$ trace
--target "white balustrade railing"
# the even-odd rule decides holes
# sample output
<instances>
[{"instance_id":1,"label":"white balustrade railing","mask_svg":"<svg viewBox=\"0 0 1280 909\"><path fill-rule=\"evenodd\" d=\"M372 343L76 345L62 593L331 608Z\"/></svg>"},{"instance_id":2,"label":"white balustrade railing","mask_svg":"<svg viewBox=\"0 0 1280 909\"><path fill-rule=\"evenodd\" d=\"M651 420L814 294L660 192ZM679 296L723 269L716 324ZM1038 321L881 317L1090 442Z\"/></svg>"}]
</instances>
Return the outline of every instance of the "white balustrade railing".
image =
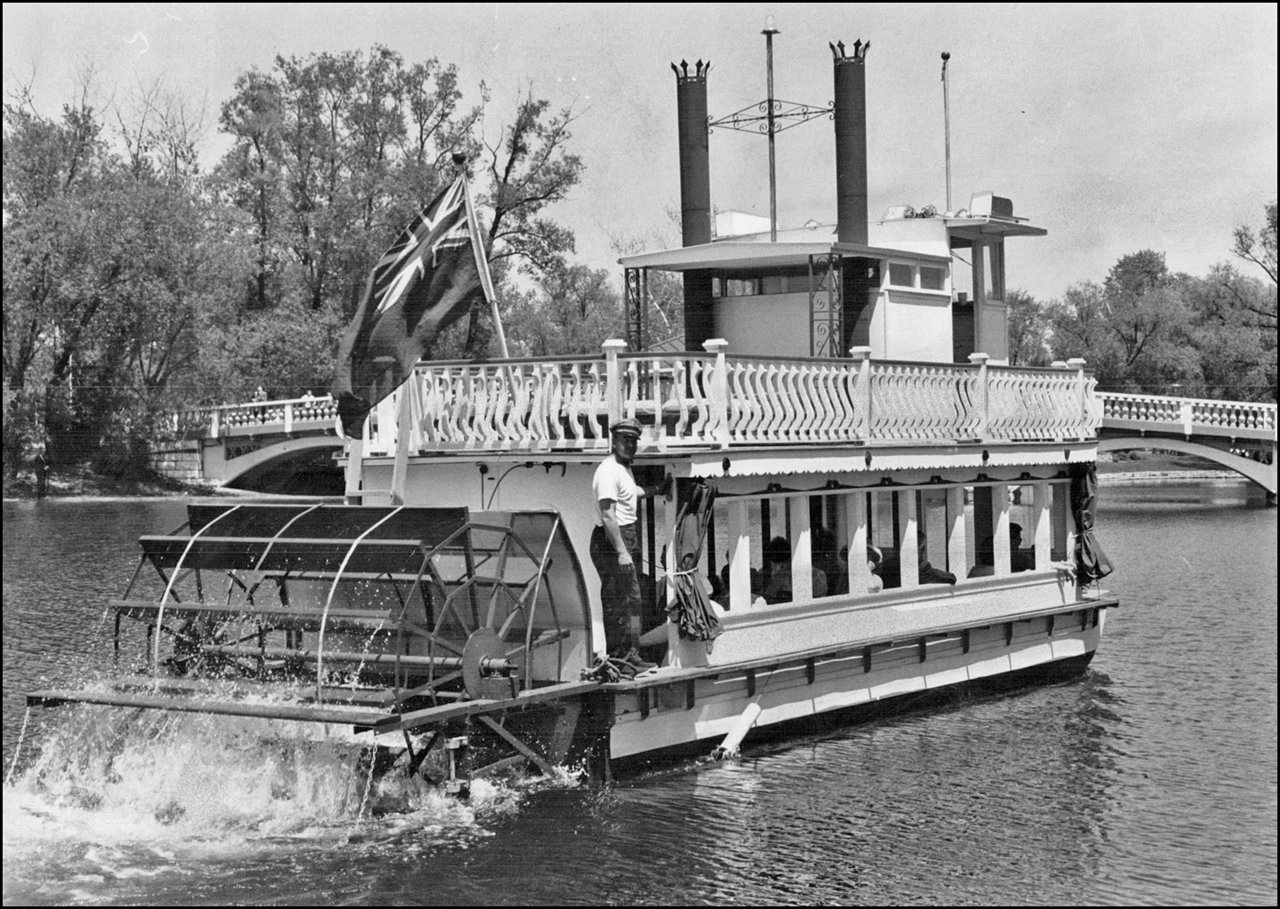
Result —
<instances>
[{"instance_id":1,"label":"white balustrade railing","mask_svg":"<svg viewBox=\"0 0 1280 909\"><path fill-rule=\"evenodd\" d=\"M926 364L886 362L871 365L871 438L879 440L915 440L932 442L977 439L983 435L983 403L981 369L945 364Z\"/></svg>"},{"instance_id":2,"label":"white balustrade railing","mask_svg":"<svg viewBox=\"0 0 1280 909\"><path fill-rule=\"evenodd\" d=\"M1180 432L1187 436L1200 435L1248 439L1275 439L1277 429L1277 405L1257 402L1242 402L1107 392L1100 392L1096 395L1105 423L1116 428L1152 431Z\"/></svg>"},{"instance_id":3,"label":"white balustrade railing","mask_svg":"<svg viewBox=\"0 0 1280 909\"><path fill-rule=\"evenodd\" d=\"M411 389L411 445L417 450L521 451L608 450L608 424L624 417L638 420L645 429L641 447L667 450L683 446L812 445L881 442L918 443L965 441L1057 441L1095 437L1102 413L1093 396L1094 380L1083 372L1083 360L1052 370L987 367L984 358L970 365L872 361L862 347L849 360L728 357L724 341L708 341L705 353L624 354L621 340L605 343L603 357L423 363L416 368ZM368 430L369 453L394 451L398 403L387 402Z\"/></svg>"},{"instance_id":4,"label":"white balustrade railing","mask_svg":"<svg viewBox=\"0 0 1280 909\"><path fill-rule=\"evenodd\" d=\"M249 435L266 431L281 431L288 433L333 428L337 415L336 403L330 396L325 396L236 404L192 409L175 412L172 417L172 429L176 435L183 437L198 435L209 438L217 438L235 435Z\"/></svg>"},{"instance_id":5,"label":"white balustrade railing","mask_svg":"<svg viewBox=\"0 0 1280 909\"><path fill-rule=\"evenodd\" d=\"M568 360L533 360L492 363L421 363L414 373L418 403L413 409L414 425L420 430L424 449L539 450L607 448L607 380L604 361L584 358ZM370 439L374 450L389 446L389 439Z\"/></svg>"},{"instance_id":6,"label":"white balustrade railing","mask_svg":"<svg viewBox=\"0 0 1280 909\"><path fill-rule=\"evenodd\" d=\"M413 376L410 444L416 450L609 450L608 424L624 417L636 419L645 427L643 446L665 450L686 446L809 445L879 442L909 443L1055 441L1093 438L1101 426L1264 440L1276 438L1276 404L1099 392L1080 359L1046 369L992 367L978 354L971 365L871 361L866 348L855 348L850 360L728 357L725 341L707 341L705 353L623 354L623 341L606 341L603 357L551 358L489 362L420 363ZM333 429L337 405L328 395L175 411L171 431L180 436L224 437L278 431L287 433ZM365 429L369 453L395 451L397 404L389 400L379 407Z\"/></svg>"}]
</instances>

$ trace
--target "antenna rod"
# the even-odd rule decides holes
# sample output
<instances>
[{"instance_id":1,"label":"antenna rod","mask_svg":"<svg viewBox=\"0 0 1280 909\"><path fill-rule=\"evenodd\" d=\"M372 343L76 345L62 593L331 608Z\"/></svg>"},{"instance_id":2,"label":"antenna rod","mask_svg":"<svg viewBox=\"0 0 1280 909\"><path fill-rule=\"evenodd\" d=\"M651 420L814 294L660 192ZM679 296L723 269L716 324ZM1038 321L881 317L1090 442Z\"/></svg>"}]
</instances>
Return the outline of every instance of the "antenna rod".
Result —
<instances>
[{"instance_id":1,"label":"antenna rod","mask_svg":"<svg viewBox=\"0 0 1280 909\"><path fill-rule=\"evenodd\" d=\"M946 169L946 212L952 212L952 187L950 137L949 118L949 84L947 74L947 66L950 56L949 52L945 51L941 53L942 65L942 77L944 100L945 161Z\"/></svg>"},{"instance_id":2,"label":"antenna rod","mask_svg":"<svg viewBox=\"0 0 1280 909\"><path fill-rule=\"evenodd\" d=\"M771 242L777 242L776 178L775 161L775 112L773 74L773 56L772 43L773 35L781 32L774 26L773 16L767 16L766 26L762 33L766 36L767 54L767 129L769 148L769 166Z\"/></svg>"}]
</instances>

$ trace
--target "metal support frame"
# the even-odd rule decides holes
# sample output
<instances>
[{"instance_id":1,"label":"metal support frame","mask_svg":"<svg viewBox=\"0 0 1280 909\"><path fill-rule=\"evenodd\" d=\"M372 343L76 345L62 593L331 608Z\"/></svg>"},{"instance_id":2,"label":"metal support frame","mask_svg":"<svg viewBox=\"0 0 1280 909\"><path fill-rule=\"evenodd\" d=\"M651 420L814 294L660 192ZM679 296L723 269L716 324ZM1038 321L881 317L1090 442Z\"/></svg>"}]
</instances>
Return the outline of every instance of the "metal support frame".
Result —
<instances>
[{"instance_id":1,"label":"metal support frame","mask_svg":"<svg viewBox=\"0 0 1280 909\"><path fill-rule=\"evenodd\" d=\"M648 270L644 268L626 268L625 274L626 342L631 351L642 351L645 345L644 326L644 317L649 303L648 278Z\"/></svg>"},{"instance_id":2,"label":"metal support frame","mask_svg":"<svg viewBox=\"0 0 1280 909\"><path fill-rule=\"evenodd\" d=\"M843 333L842 262L839 254L829 253L809 256L809 296L810 356L838 358L843 354L841 348Z\"/></svg>"}]
</instances>

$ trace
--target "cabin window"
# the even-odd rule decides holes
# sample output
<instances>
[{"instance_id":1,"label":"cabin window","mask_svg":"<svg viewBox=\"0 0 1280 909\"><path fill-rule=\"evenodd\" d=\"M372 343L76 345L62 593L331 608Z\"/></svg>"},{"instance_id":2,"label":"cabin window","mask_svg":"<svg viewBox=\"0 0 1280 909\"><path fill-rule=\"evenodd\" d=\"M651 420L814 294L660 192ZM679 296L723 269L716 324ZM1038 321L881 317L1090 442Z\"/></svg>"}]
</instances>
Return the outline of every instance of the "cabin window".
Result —
<instances>
[{"instance_id":1,"label":"cabin window","mask_svg":"<svg viewBox=\"0 0 1280 909\"><path fill-rule=\"evenodd\" d=\"M919 269L920 277L920 286L921 290L941 291L945 290L946 273L945 268L921 265Z\"/></svg>"},{"instance_id":2,"label":"cabin window","mask_svg":"<svg viewBox=\"0 0 1280 909\"><path fill-rule=\"evenodd\" d=\"M806 601L851 593L850 580L860 585L851 591L856 597L877 591L960 584L971 578L1006 577L1067 559L1071 538L1068 481L1058 479L965 485L938 484L919 487L882 487L826 493L775 494L759 497L723 497L716 502L707 544L707 564L713 565L713 598L732 609L744 610L765 604Z\"/></svg>"},{"instance_id":3,"label":"cabin window","mask_svg":"<svg viewBox=\"0 0 1280 909\"><path fill-rule=\"evenodd\" d=\"M716 502L707 543L708 564L715 564L712 598L731 609L743 609L763 603L801 602L847 592L848 564L842 559L840 538L837 532L835 496L801 494L784 496L776 495L761 498L725 497Z\"/></svg>"},{"instance_id":4,"label":"cabin window","mask_svg":"<svg viewBox=\"0 0 1280 909\"><path fill-rule=\"evenodd\" d=\"M889 263L889 282L891 286L910 288L915 288L913 270L909 264L896 263Z\"/></svg>"},{"instance_id":5,"label":"cabin window","mask_svg":"<svg viewBox=\"0 0 1280 909\"><path fill-rule=\"evenodd\" d=\"M761 278L761 293L766 294L780 294L788 292L788 277L781 275L767 275Z\"/></svg>"},{"instance_id":6,"label":"cabin window","mask_svg":"<svg viewBox=\"0 0 1280 909\"><path fill-rule=\"evenodd\" d=\"M1069 480L1046 481L985 485L972 488L971 528L974 546L969 577L1003 575L1049 567L1050 563L1068 559L1073 526L1069 508Z\"/></svg>"},{"instance_id":7,"label":"cabin window","mask_svg":"<svg viewBox=\"0 0 1280 909\"><path fill-rule=\"evenodd\" d=\"M985 300L1004 300L1004 267L1003 244L998 241L982 245Z\"/></svg>"},{"instance_id":8,"label":"cabin window","mask_svg":"<svg viewBox=\"0 0 1280 909\"><path fill-rule=\"evenodd\" d=\"M889 266L888 284L892 287L939 292L946 289L947 272L945 267L891 262Z\"/></svg>"},{"instance_id":9,"label":"cabin window","mask_svg":"<svg viewBox=\"0 0 1280 909\"><path fill-rule=\"evenodd\" d=\"M808 293L810 288L810 278L807 266L781 268L772 270L767 273L757 271L753 272L719 273L712 276L712 294L716 297L752 296L766 294ZM819 276L815 276L814 284L818 283Z\"/></svg>"},{"instance_id":10,"label":"cabin window","mask_svg":"<svg viewBox=\"0 0 1280 909\"><path fill-rule=\"evenodd\" d=\"M729 609L746 610L763 594L763 534L772 530L773 522L767 499L740 497L720 497L713 505L712 524L709 528L706 565L710 566L709 577L713 588L712 599Z\"/></svg>"}]
</instances>

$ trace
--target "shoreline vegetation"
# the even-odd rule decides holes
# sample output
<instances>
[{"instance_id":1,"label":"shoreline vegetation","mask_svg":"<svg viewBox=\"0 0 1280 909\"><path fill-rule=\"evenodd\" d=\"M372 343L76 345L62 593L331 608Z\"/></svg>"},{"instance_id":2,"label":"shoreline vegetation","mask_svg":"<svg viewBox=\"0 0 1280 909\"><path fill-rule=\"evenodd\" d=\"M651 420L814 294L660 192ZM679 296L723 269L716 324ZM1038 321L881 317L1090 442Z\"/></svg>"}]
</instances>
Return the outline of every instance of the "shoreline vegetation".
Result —
<instances>
[{"instance_id":1,"label":"shoreline vegetation","mask_svg":"<svg viewBox=\"0 0 1280 909\"><path fill-rule=\"evenodd\" d=\"M95 473L85 465L49 472L45 496L50 498L89 497L137 497L141 498L227 495L228 493L211 486L186 484L152 473L142 477L115 478ZM1102 485L1125 485L1174 480L1233 478L1238 475L1212 462L1193 456L1169 452L1133 451L1102 454L1099 459L1098 472ZM35 472L30 469L21 469L15 477L5 472L2 497L6 500L28 500L38 498Z\"/></svg>"},{"instance_id":2,"label":"shoreline vegetation","mask_svg":"<svg viewBox=\"0 0 1280 909\"><path fill-rule=\"evenodd\" d=\"M120 478L104 476L83 465L49 472L46 483L45 498L95 497L136 497L141 498L225 495L215 487L185 484L151 472L141 477ZM14 476L6 472L3 483L3 499L8 500L29 500L39 498L35 470L24 467Z\"/></svg>"}]
</instances>

